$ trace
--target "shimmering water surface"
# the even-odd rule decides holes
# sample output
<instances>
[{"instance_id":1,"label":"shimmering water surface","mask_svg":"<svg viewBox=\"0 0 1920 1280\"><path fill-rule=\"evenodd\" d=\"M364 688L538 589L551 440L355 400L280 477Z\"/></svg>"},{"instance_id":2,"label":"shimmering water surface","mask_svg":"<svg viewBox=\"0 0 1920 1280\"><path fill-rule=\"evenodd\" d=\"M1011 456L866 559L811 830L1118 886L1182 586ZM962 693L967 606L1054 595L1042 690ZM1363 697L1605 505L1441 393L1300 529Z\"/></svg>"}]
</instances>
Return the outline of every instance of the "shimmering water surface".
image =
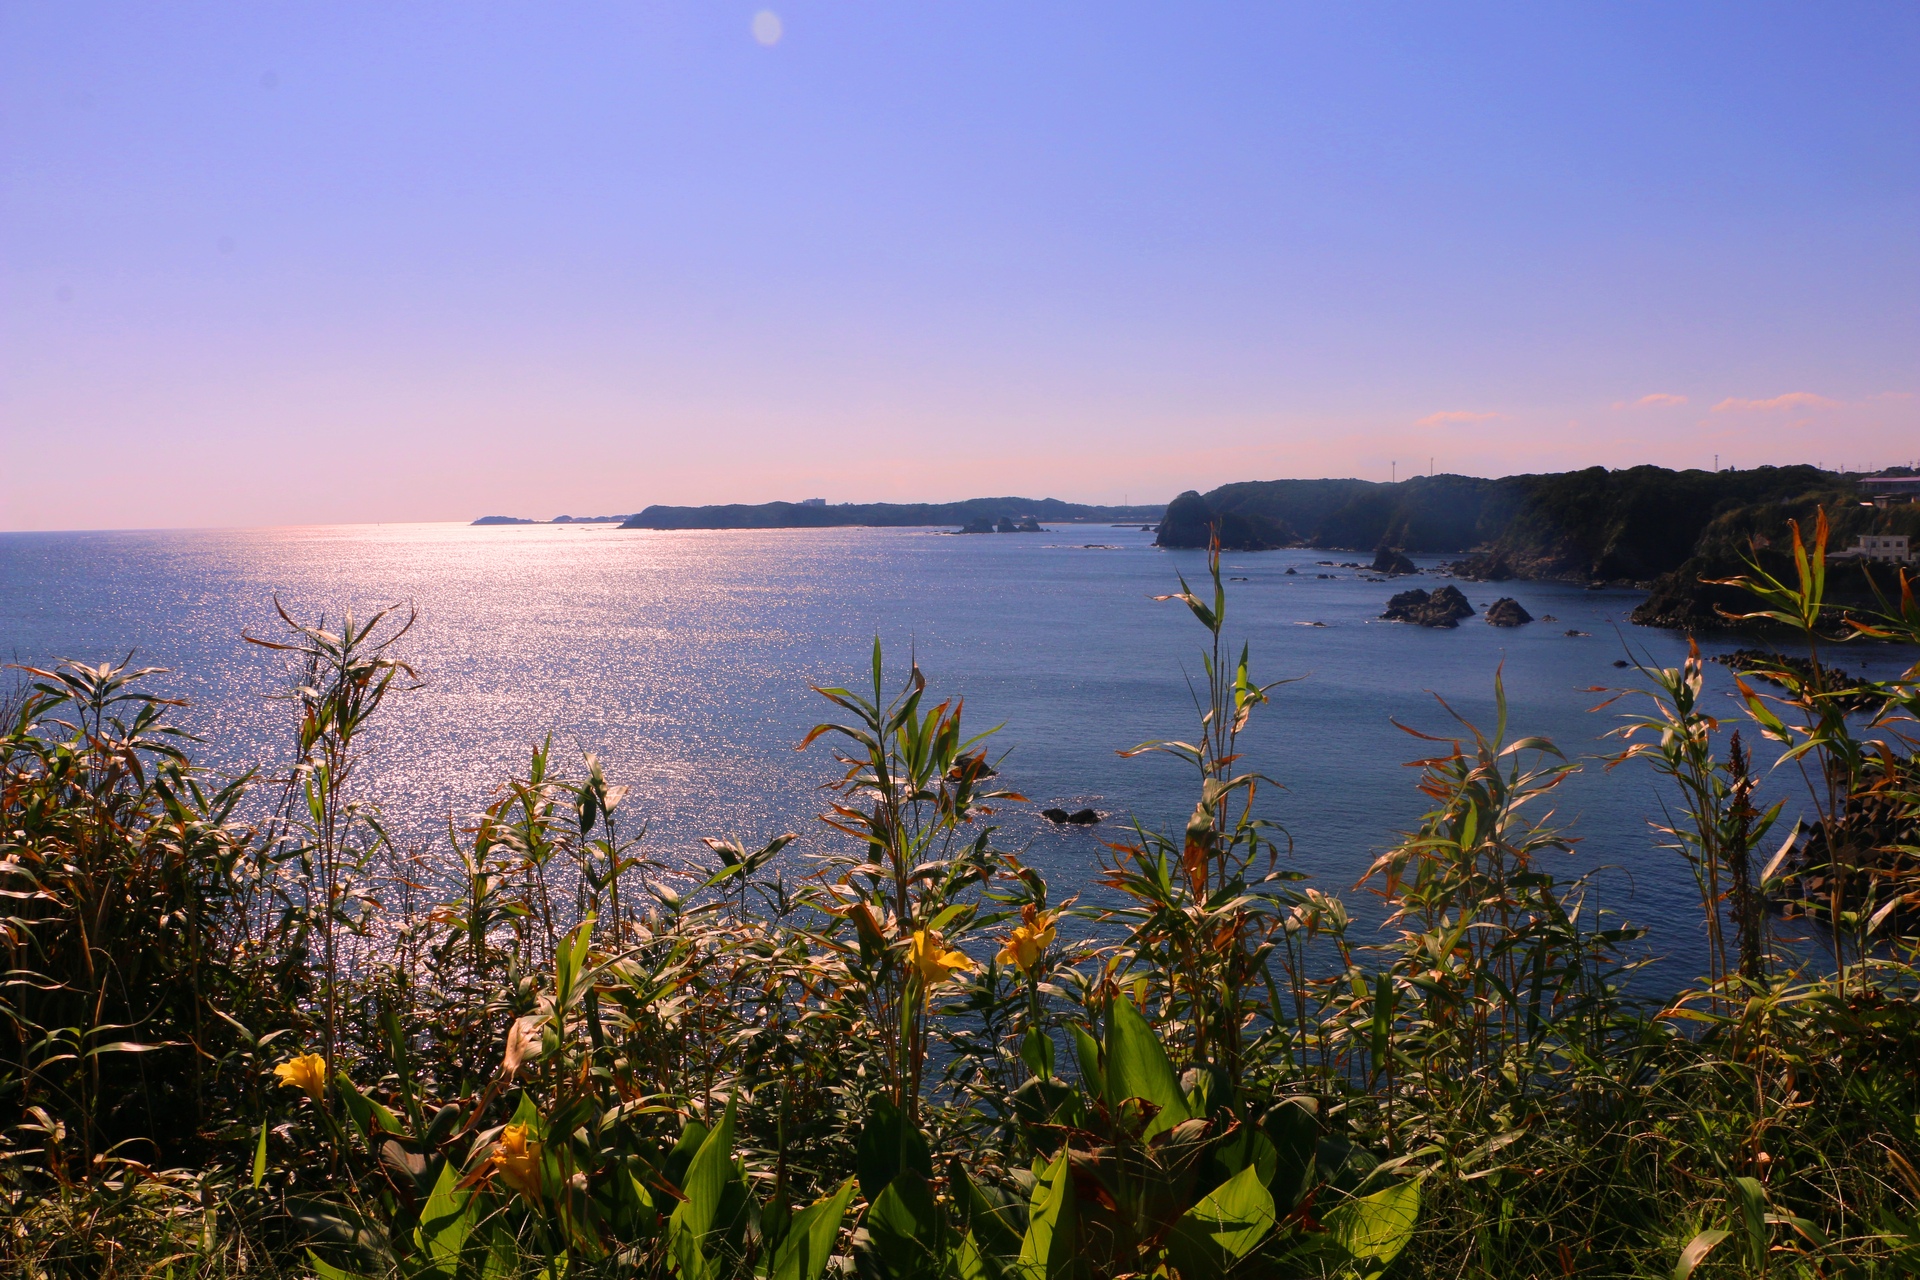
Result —
<instances>
[{"instance_id":1,"label":"shimmering water surface","mask_svg":"<svg viewBox=\"0 0 1920 1280\"><path fill-rule=\"evenodd\" d=\"M1191 736L1201 630L1182 606L1149 598L1206 575L1202 554L1156 550L1141 529L1067 525L1040 535L952 536L933 530L634 532L598 527L429 524L235 531L0 535L0 652L19 662L124 657L171 669L159 687L191 702L183 717L219 766L285 762L292 735L281 664L240 636L275 634L274 597L301 618L410 602L420 614L403 650L427 684L389 704L367 771L400 840L444 848L447 813L470 814L548 732L559 755L598 752L613 780L634 786L626 811L646 821L655 857L703 858L700 835L803 833L795 852L824 847L819 785L835 773L825 748L792 749L830 707L808 686L860 680L876 633L896 659L915 652L937 694L964 696L969 725L999 724L1006 780L1041 807L1091 805L1112 818L1178 826L1194 804L1191 778L1172 760L1115 754L1147 738ZM1627 624L1638 594L1545 584L1462 584L1477 607L1510 593L1543 622L1507 631L1471 619L1451 632L1374 621L1395 585L1315 562L1352 556L1288 551L1228 556L1230 632L1250 643L1260 679L1292 678L1243 739L1249 763L1285 785L1270 811L1293 835L1297 868L1342 891L1422 808L1407 761L1423 749L1390 721L1444 734L1452 723L1430 694L1491 726L1493 675L1503 661L1514 729L1553 737L1570 756L1597 756L1616 711L1590 713L1628 644L1664 666L1681 660L1684 638ZM1655 846L1646 821L1658 808L1650 772L1589 767L1559 792L1557 815L1582 842L1560 871L1604 867L1599 897L1625 917L1649 925L1668 972L1697 967L1698 905L1685 867ZM1103 829L1057 829L1019 805L1003 814L1006 837L1064 893L1091 883ZM1848 654L1853 669L1890 674L1906 655L1886 650ZM1724 697L1732 682L1711 665L1711 686Z\"/></svg>"}]
</instances>

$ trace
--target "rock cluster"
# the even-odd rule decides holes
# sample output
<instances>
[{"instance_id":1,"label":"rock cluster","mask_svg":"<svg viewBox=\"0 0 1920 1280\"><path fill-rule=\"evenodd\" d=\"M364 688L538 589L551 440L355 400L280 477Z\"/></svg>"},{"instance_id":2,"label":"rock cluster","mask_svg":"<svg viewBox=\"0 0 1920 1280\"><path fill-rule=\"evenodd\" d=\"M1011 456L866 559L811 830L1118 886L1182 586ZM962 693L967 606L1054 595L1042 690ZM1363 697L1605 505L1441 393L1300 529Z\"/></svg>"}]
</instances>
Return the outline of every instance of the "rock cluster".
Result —
<instances>
[{"instance_id":1,"label":"rock cluster","mask_svg":"<svg viewBox=\"0 0 1920 1280\"><path fill-rule=\"evenodd\" d=\"M1531 623L1534 619L1515 599L1503 597L1487 608L1486 620L1490 625L1504 627L1513 627Z\"/></svg>"},{"instance_id":2,"label":"rock cluster","mask_svg":"<svg viewBox=\"0 0 1920 1280\"><path fill-rule=\"evenodd\" d=\"M1041 811L1041 816L1056 824L1091 825L1101 822L1100 815L1092 808L1083 808L1070 813L1062 808L1048 808Z\"/></svg>"},{"instance_id":3,"label":"rock cluster","mask_svg":"<svg viewBox=\"0 0 1920 1280\"><path fill-rule=\"evenodd\" d=\"M989 517L984 516L971 520L956 532L964 534L1011 533L1038 533L1043 531L1036 518L1030 516L1022 517L1017 523L1012 517L1002 516L997 524Z\"/></svg>"},{"instance_id":4,"label":"rock cluster","mask_svg":"<svg viewBox=\"0 0 1920 1280\"><path fill-rule=\"evenodd\" d=\"M1421 589L1416 589L1394 595L1389 601L1386 611L1381 615L1384 619L1414 623L1422 626L1452 628L1457 626L1460 619L1471 616L1476 612L1461 591L1456 586L1448 585L1431 592Z\"/></svg>"}]
</instances>

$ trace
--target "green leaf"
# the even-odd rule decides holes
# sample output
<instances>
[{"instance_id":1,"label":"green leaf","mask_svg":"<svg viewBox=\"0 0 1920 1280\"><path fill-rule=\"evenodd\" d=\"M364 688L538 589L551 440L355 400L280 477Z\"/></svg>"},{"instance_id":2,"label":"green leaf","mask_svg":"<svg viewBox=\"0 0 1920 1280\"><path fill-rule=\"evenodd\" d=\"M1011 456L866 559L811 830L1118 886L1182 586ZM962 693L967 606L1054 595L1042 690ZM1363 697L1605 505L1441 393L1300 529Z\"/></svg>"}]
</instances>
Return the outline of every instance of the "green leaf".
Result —
<instances>
[{"instance_id":1,"label":"green leaf","mask_svg":"<svg viewBox=\"0 0 1920 1280\"><path fill-rule=\"evenodd\" d=\"M1067 1147L1063 1148L1036 1183L1032 1199L1029 1222L1016 1263L1017 1273L1021 1280L1060 1280L1068 1275L1076 1257L1077 1213Z\"/></svg>"},{"instance_id":2,"label":"green leaf","mask_svg":"<svg viewBox=\"0 0 1920 1280\"><path fill-rule=\"evenodd\" d=\"M267 1166L267 1145L268 1121L263 1119L251 1167L251 1185L255 1190L262 1186Z\"/></svg>"},{"instance_id":3,"label":"green leaf","mask_svg":"<svg viewBox=\"0 0 1920 1280\"><path fill-rule=\"evenodd\" d=\"M1050 1078L1053 1074L1055 1051L1054 1042L1037 1027L1030 1028L1023 1041L1020 1053L1021 1058L1037 1078Z\"/></svg>"},{"instance_id":4,"label":"green leaf","mask_svg":"<svg viewBox=\"0 0 1920 1280\"><path fill-rule=\"evenodd\" d=\"M952 1270L958 1280L996 1280L997 1272L991 1269L986 1256L979 1247L972 1233L968 1232L955 1247L952 1254Z\"/></svg>"},{"instance_id":5,"label":"green leaf","mask_svg":"<svg viewBox=\"0 0 1920 1280\"><path fill-rule=\"evenodd\" d=\"M1373 1260L1383 1267L1397 1257L1412 1236L1419 1212L1420 1192L1418 1180L1404 1180L1371 1195L1346 1200L1323 1216L1323 1224L1347 1253L1357 1260Z\"/></svg>"},{"instance_id":6,"label":"green leaf","mask_svg":"<svg viewBox=\"0 0 1920 1280\"><path fill-rule=\"evenodd\" d=\"M719 1124L709 1133L691 1162L682 1189L687 1198L674 1212L673 1217L698 1236L704 1237L712 1229L726 1185L734 1176L731 1147L734 1127L734 1103L730 1100Z\"/></svg>"},{"instance_id":7,"label":"green leaf","mask_svg":"<svg viewBox=\"0 0 1920 1280\"><path fill-rule=\"evenodd\" d=\"M1251 1163L1191 1207L1176 1224L1167 1244L1170 1256L1183 1280L1199 1280L1221 1276L1255 1249L1275 1225L1274 1200L1262 1182L1258 1168Z\"/></svg>"},{"instance_id":8,"label":"green leaf","mask_svg":"<svg viewBox=\"0 0 1920 1280\"><path fill-rule=\"evenodd\" d=\"M481 1280L514 1280L518 1271L519 1251L513 1236L503 1226L496 1223L491 1232L481 1274Z\"/></svg>"},{"instance_id":9,"label":"green leaf","mask_svg":"<svg viewBox=\"0 0 1920 1280\"><path fill-rule=\"evenodd\" d=\"M1123 997L1111 1001L1108 1024L1106 1097L1110 1111L1126 1098L1141 1098L1158 1106L1159 1112L1141 1133L1144 1141L1191 1118L1176 1075L1156 1035L1138 1011Z\"/></svg>"},{"instance_id":10,"label":"green leaf","mask_svg":"<svg viewBox=\"0 0 1920 1280\"><path fill-rule=\"evenodd\" d=\"M1069 1026L1073 1041L1083 1084L1090 1095L1097 1097L1105 1097L1105 1078L1100 1059L1100 1045L1085 1028L1076 1023Z\"/></svg>"},{"instance_id":11,"label":"green leaf","mask_svg":"<svg viewBox=\"0 0 1920 1280\"><path fill-rule=\"evenodd\" d=\"M867 1214L865 1223L873 1249L868 1259L887 1280L936 1280L948 1250L945 1219L933 1196L930 1185L915 1169L903 1169L889 1182Z\"/></svg>"},{"instance_id":12,"label":"green leaf","mask_svg":"<svg viewBox=\"0 0 1920 1280\"><path fill-rule=\"evenodd\" d=\"M589 913L555 951L555 1007L558 1012L570 1009L584 993L586 983L580 982L591 944L591 933L596 917Z\"/></svg>"},{"instance_id":13,"label":"green leaf","mask_svg":"<svg viewBox=\"0 0 1920 1280\"><path fill-rule=\"evenodd\" d=\"M975 1249L992 1255L997 1259L1016 1257L1022 1244L1023 1229L1019 1219L1020 1204L1011 1197L996 1189L984 1188L970 1177L963 1162L957 1158L950 1163L948 1176L949 1192L956 1205L963 1207L969 1240Z\"/></svg>"},{"instance_id":14,"label":"green leaf","mask_svg":"<svg viewBox=\"0 0 1920 1280\"><path fill-rule=\"evenodd\" d=\"M367 1280L364 1276L334 1266L328 1263L311 1250L307 1250L307 1263L313 1270L318 1280Z\"/></svg>"},{"instance_id":15,"label":"green leaf","mask_svg":"<svg viewBox=\"0 0 1920 1280\"><path fill-rule=\"evenodd\" d=\"M1764 1188L1757 1180L1750 1177L1737 1177L1732 1180L1740 1205L1743 1223L1746 1229L1750 1265L1758 1269L1764 1266L1770 1241L1770 1231L1767 1219L1767 1196Z\"/></svg>"},{"instance_id":16,"label":"green leaf","mask_svg":"<svg viewBox=\"0 0 1920 1280\"><path fill-rule=\"evenodd\" d=\"M707 1244L726 1201L729 1183L736 1181L731 1149L734 1123L734 1105L731 1099L719 1124L705 1136L688 1167L681 1188L687 1198L675 1207L668 1222L669 1256L682 1280L716 1280L720 1273L716 1264L707 1257Z\"/></svg>"},{"instance_id":17,"label":"green leaf","mask_svg":"<svg viewBox=\"0 0 1920 1280\"><path fill-rule=\"evenodd\" d=\"M334 1083L351 1120L370 1144L375 1130L398 1135L404 1132L398 1119L388 1108L363 1094L344 1071L335 1071Z\"/></svg>"},{"instance_id":18,"label":"green leaf","mask_svg":"<svg viewBox=\"0 0 1920 1280\"><path fill-rule=\"evenodd\" d=\"M847 1208L855 1193L856 1181L850 1178L831 1196L822 1199L793 1217L786 1235L774 1252L769 1268L769 1280L820 1280L830 1256Z\"/></svg>"},{"instance_id":19,"label":"green leaf","mask_svg":"<svg viewBox=\"0 0 1920 1280\"><path fill-rule=\"evenodd\" d=\"M1688 1280L1694 1269L1710 1251L1729 1236L1729 1231L1716 1229L1699 1232L1682 1250L1672 1274L1672 1280Z\"/></svg>"},{"instance_id":20,"label":"green leaf","mask_svg":"<svg viewBox=\"0 0 1920 1280\"><path fill-rule=\"evenodd\" d=\"M471 1228L469 1213L471 1194L458 1189L453 1162L442 1163L440 1174L421 1214L420 1224L415 1231L415 1239L431 1270L441 1275L452 1276L457 1272L461 1253Z\"/></svg>"},{"instance_id":21,"label":"green leaf","mask_svg":"<svg viewBox=\"0 0 1920 1280\"><path fill-rule=\"evenodd\" d=\"M924 1137L911 1125L906 1122L891 1101L883 1098L875 1101L867 1123L859 1136L856 1152L856 1167L862 1195L871 1203L876 1203L885 1187L904 1169L911 1169L930 1182L933 1175L932 1159Z\"/></svg>"}]
</instances>

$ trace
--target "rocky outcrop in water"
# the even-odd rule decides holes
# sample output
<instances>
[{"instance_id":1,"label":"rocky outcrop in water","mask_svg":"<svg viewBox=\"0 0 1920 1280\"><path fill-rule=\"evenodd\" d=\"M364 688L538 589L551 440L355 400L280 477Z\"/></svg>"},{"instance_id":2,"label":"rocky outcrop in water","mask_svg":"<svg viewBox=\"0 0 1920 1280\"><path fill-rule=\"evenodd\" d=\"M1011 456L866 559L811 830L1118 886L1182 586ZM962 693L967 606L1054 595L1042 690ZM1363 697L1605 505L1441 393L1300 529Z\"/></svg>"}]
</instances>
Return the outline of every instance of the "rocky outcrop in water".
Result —
<instances>
[{"instance_id":1,"label":"rocky outcrop in water","mask_svg":"<svg viewBox=\"0 0 1920 1280\"><path fill-rule=\"evenodd\" d=\"M1407 622L1427 627L1455 628L1462 618L1473 616L1476 611L1457 587L1449 585L1430 592L1421 588L1399 593L1390 598L1386 611L1380 616L1384 619Z\"/></svg>"},{"instance_id":2,"label":"rocky outcrop in water","mask_svg":"<svg viewBox=\"0 0 1920 1280\"><path fill-rule=\"evenodd\" d=\"M1371 567L1373 571L1390 576L1410 575L1419 572L1418 568L1402 551L1382 546L1377 549Z\"/></svg>"},{"instance_id":3,"label":"rocky outcrop in water","mask_svg":"<svg viewBox=\"0 0 1920 1280\"><path fill-rule=\"evenodd\" d=\"M1514 627L1530 623L1535 619L1514 599L1503 597L1487 608L1486 620L1490 625L1502 627Z\"/></svg>"}]
</instances>

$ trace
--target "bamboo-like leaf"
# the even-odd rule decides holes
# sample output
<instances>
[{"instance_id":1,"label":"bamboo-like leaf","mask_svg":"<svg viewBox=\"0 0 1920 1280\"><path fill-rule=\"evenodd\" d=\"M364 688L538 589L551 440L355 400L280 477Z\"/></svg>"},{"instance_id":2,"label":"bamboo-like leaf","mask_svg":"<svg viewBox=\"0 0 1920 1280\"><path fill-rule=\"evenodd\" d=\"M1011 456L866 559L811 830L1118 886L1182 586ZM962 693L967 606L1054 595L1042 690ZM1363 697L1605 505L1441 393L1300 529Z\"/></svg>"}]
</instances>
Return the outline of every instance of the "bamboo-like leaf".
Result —
<instances>
[{"instance_id":1,"label":"bamboo-like leaf","mask_svg":"<svg viewBox=\"0 0 1920 1280\"><path fill-rule=\"evenodd\" d=\"M251 1166L251 1186L255 1189L262 1187L267 1167L267 1148L268 1120L263 1118Z\"/></svg>"}]
</instances>

